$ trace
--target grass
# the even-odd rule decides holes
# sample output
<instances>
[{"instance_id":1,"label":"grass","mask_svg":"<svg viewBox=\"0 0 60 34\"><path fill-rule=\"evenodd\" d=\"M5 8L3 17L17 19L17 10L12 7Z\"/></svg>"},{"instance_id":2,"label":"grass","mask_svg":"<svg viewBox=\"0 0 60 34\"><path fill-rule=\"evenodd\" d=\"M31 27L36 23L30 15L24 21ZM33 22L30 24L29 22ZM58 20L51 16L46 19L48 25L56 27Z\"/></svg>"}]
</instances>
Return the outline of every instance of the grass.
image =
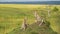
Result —
<instances>
[{"instance_id":1,"label":"grass","mask_svg":"<svg viewBox=\"0 0 60 34\"><path fill-rule=\"evenodd\" d=\"M47 20L45 24L45 21L42 26L41 24L40 28L39 25L36 23L34 23L30 25L28 25L27 29L25 31L21 29L19 28L21 27L18 27L10 32L6 34L58 34L52 30L49 26L50 26L48 22L47 24Z\"/></svg>"},{"instance_id":2,"label":"grass","mask_svg":"<svg viewBox=\"0 0 60 34\"><path fill-rule=\"evenodd\" d=\"M24 16L27 16L28 17L27 21L28 19L27 23L30 24L34 23L34 19L35 19L33 14L33 10L37 9L38 10L40 11L37 11L39 15L44 17L44 18L48 17L47 12L46 8L45 10L46 6L45 8L46 5L29 5L25 4L27 5L21 4L0 4L0 34L4 34L9 32L16 28L17 27L21 26L21 25L23 21ZM47 18L46 20L50 22L51 25L50 25L52 29L60 34L60 30L59 32L60 28L60 20L59 22L60 18L60 7L59 9L60 5L53 5L51 8L51 17ZM59 11L56 12L52 11L55 6L58 7Z\"/></svg>"}]
</instances>

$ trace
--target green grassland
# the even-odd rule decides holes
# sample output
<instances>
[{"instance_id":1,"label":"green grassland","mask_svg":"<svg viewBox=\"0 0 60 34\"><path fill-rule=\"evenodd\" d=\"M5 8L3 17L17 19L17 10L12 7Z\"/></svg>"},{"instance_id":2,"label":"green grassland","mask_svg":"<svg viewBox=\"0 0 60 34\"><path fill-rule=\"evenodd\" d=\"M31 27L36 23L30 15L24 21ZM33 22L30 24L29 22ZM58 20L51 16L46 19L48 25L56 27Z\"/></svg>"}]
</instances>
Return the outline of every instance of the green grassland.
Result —
<instances>
[{"instance_id":1,"label":"green grassland","mask_svg":"<svg viewBox=\"0 0 60 34\"><path fill-rule=\"evenodd\" d=\"M27 18L27 23L30 24L34 23L35 18L33 14L34 11L32 10L39 10L37 11L39 15L45 18L45 20L47 20L50 24L50 26L53 30L54 31L58 33L59 34L60 34L60 5L52 5L50 8L51 12L50 13L50 17L48 17L47 13L48 15L48 13L46 9L46 5L30 5L24 4L26 5L22 4L0 4L0 34L5 34L10 32L14 29L21 26L22 23L25 16L27 16L28 20ZM56 7L59 9L56 11L54 11L55 6Z\"/></svg>"}]
</instances>

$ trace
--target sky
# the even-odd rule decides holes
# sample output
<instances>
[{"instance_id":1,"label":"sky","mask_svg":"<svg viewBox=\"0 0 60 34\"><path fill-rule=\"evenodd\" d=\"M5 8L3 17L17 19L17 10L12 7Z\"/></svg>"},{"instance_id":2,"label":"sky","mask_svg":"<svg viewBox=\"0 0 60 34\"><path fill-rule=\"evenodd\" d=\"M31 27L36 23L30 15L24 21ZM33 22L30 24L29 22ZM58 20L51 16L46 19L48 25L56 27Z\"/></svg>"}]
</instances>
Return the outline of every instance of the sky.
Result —
<instances>
[{"instance_id":1,"label":"sky","mask_svg":"<svg viewBox=\"0 0 60 34\"><path fill-rule=\"evenodd\" d=\"M60 1L60 0L0 0L0 2L19 2L30 1Z\"/></svg>"}]
</instances>

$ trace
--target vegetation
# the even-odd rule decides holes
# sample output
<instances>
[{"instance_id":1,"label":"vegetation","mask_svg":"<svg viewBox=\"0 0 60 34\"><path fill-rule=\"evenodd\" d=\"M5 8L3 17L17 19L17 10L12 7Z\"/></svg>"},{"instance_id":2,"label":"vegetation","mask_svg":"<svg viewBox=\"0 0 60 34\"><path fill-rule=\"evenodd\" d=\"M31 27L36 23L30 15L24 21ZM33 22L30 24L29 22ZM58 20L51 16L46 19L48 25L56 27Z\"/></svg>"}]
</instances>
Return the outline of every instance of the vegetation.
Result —
<instances>
[{"instance_id":1,"label":"vegetation","mask_svg":"<svg viewBox=\"0 0 60 34\"><path fill-rule=\"evenodd\" d=\"M22 33L22 34L40 34L39 32L41 32L42 34L47 33L47 34L55 34L56 31L58 34L60 34L60 10L57 10L57 9L60 9L60 6L59 5L53 5L53 6L51 6L51 9L50 9L51 11L50 14L51 16L49 18L47 14L48 14L47 10L46 10L46 5L24 5L22 4L20 5L20 4L0 4L0 34L15 34L17 32L19 34L19 33ZM38 25L35 24L34 20L35 21L35 18L33 14L33 10L39 10L37 11L39 15L42 16L47 21L46 23L48 27L47 28L49 29L46 29L44 28L45 26L44 25L42 27L39 27ZM26 31L23 31L19 29L21 26L22 23L23 23L23 20L26 15L29 18L27 19L27 23L31 25L26 29ZM56 10L56 12L53 11L53 10ZM33 30L30 27L34 28ZM57 8L54 8L54 7L57 7ZM32 26L33 24L34 26ZM47 23L50 23L50 24ZM49 25L51 25L49 26ZM13 30L15 30L13 31ZM43 33L43 32L45 32ZM54 8L54 9L53 8ZM38 26L38 27L37 26ZM48 33L47 32L48 32Z\"/></svg>"},{"instance_id":2,"label":"vegetation","mask_svg":"<svg viewBox=\"0 0 60 34\"><path fill-rule=\"evenodd\" d=\"M54 7L53 11L58 11L60 10L56 7Z\"/></svg>"},{"instance_id":3,"label":"vegetation","mask_svg":"<svg viewBox=\"0 0 60 34\"><path fill-rule=\"evenodd\" d=\"M28 26L26 30L24 30L22 29L21 31L20 27L19 27L15 29L9 33L7 34L57 34L57 32L54 32L49 26L48 28L49 24L47 27L47 24L45 22L39 27L37 23L34 23Z\"/></svg>"}]
</instances>

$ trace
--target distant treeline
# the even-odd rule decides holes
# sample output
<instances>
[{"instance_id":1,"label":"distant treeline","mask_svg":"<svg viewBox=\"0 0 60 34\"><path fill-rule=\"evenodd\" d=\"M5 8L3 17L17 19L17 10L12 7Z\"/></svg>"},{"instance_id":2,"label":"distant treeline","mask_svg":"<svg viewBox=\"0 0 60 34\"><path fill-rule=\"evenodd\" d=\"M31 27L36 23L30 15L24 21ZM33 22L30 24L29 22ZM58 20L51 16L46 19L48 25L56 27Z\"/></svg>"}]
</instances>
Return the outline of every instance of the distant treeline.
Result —
<instances>
[{"instance_id":1,"label":"distant treeline","mask_svg":"<svg viewBox=\"0 0 60 34\"><path fill-rule=\"evenodd\" d=\"M30 2L0 2L0 4L47 4L56 5L60 5L60 1L32 1Z\"/></svg>"}]
</instances>

